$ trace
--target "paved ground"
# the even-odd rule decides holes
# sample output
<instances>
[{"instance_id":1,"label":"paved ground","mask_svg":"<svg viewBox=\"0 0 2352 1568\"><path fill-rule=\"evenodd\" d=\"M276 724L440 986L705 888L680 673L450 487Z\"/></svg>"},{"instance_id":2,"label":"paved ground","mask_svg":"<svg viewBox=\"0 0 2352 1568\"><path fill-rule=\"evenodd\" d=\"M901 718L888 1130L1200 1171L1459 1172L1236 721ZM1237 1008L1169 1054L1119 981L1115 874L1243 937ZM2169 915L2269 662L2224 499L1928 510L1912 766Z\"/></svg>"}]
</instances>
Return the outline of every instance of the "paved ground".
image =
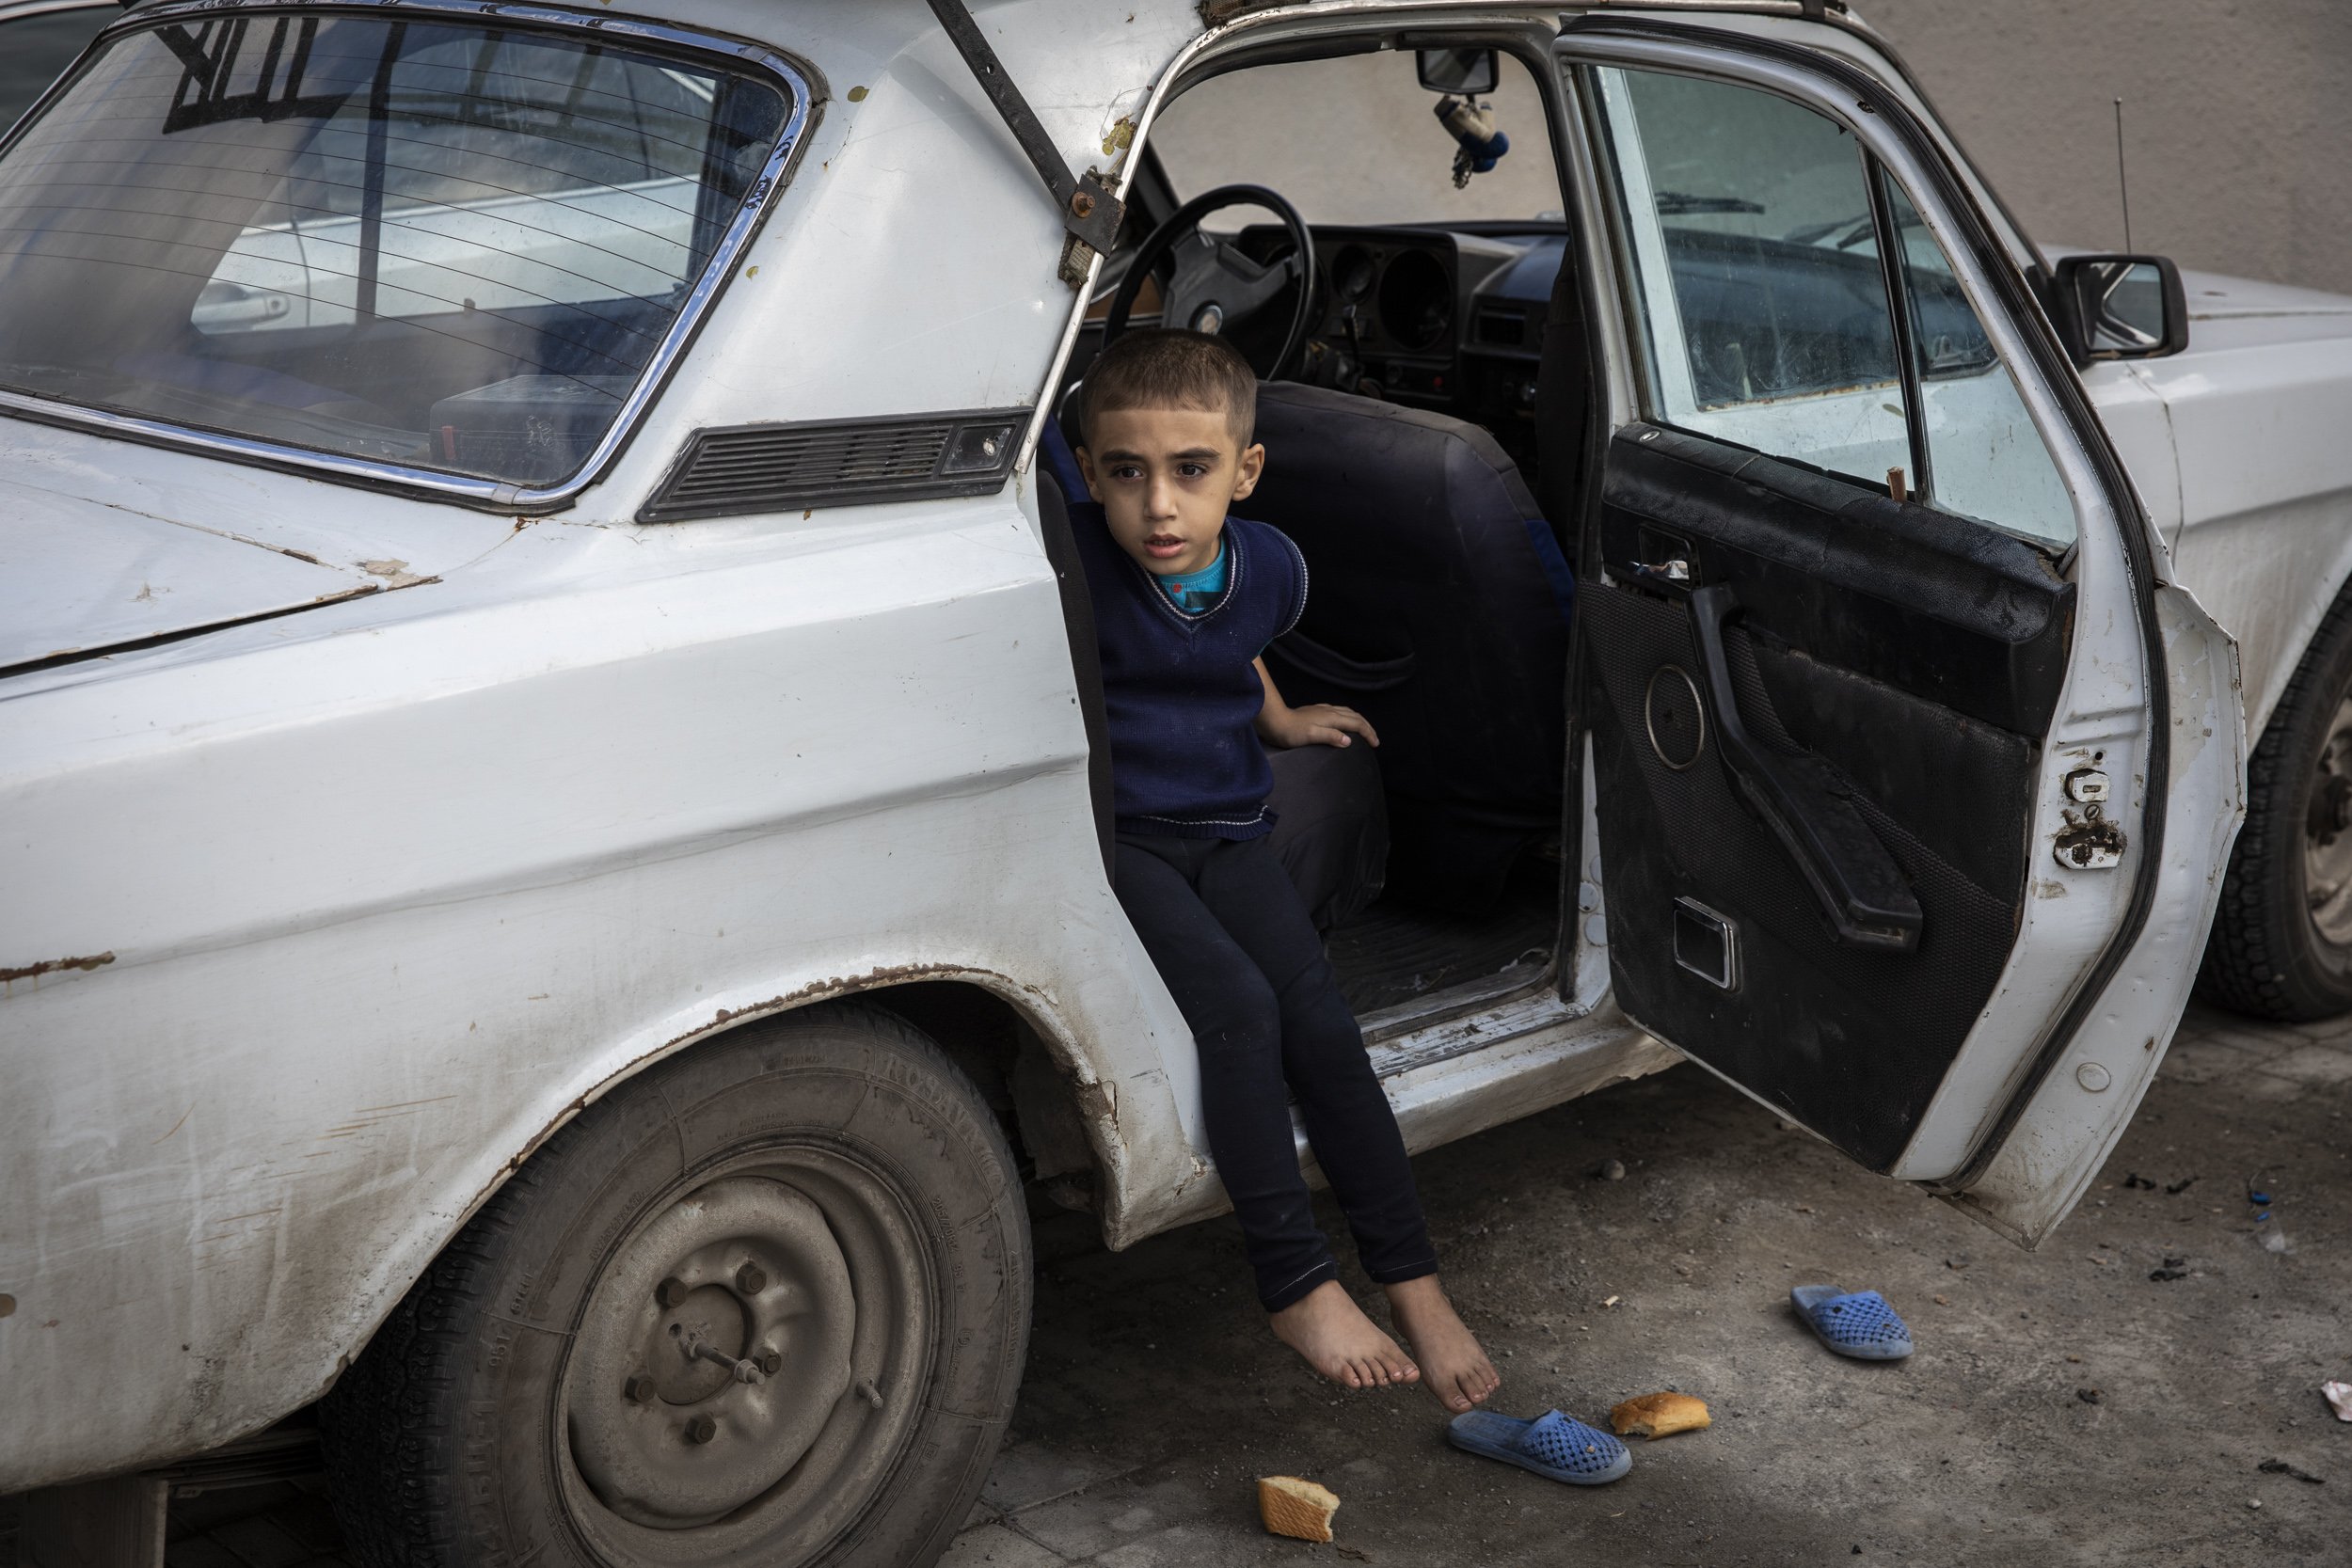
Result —
<instances>
[{"instance_id":1,"label":"paved ground","mask_svg":"<svg viewBox=\"0 0 2352 1568\"><path fill-rule=\"evenodd\" d=\"M1100 1251L1076 1215L1041 1223L1039 1316L1017 1431L948 1568L1200 1568L1351 1560L1424 1568L1459 1564L2032 1563L2220 1568L2352 1562L2352 1428L2327 1416L2316 1385L2352 1370L2352 1024L2304 1033L2195 1014L2092 1198L2038 1255L2026 1255L1914 1190L1868 1178L1692 1069L1623 1086L1423 1157L1417 1168L1456 1297L1506 1373L1499 1407L1528 1415L1555 1404L1595 1419L1622 1397L1674 1386L1710 1402L1715 1428L1636 1449L1633 1475L1608 1489L1573 1491L1449 1450L1437 1405L1421 1393L1342 1396L1314 1382L1270 1339L1249 1300L1232 1222L1202 1224L1114 1257ZM317 1482L283 1482L175 1502L169 1568L336 1568L342 1545ZM1913 1324L1920 1353L1899 1367L1832 1359L1787 1316L1787 1286L1813 1279L1884 1290ZM1342 1496L1337 1551L1265 1537L1255 1521L1254 1477L1280 1471L1319 1479ZM2265 1225L2245 1199L2249 1180L2277 1200ZM2317 1485L2257 1468L2276 1458L2323 1479ZM1629 1167L1621 1182L1591 1174L1613 1156Z\"/></svg>"},{"instance_id":2,"label":"paved ground","mask_svg":"<svg viewBox=\"0 0 2352 1568\"><path fill-rule=\"evenodd\" d=\"M2090 1202L2033 1256L1913 1190L1869 1177L1692 1069L1625 1085L1423 1157L1417 1166L1456 1299L1506 1374L1498 1406L1525 1416L1556 1405L1593 1419L1628 1396L1673 1386L1708 1400L1715 1427L1636 1449L1633 1474L1608 1489L1575 1491L1450 1450L1426 1395L1337 1396L1296 1370L1253 1315L1231 1221L1205 1224L1112 1257L1086 1245L1082 1227L1041 1226L1040 1311L1017 1431L951 1568L1201 1568L1330 1560L1332 1552L1263 1536L1254 1517L1254 1477L1298 1473L1337 1491L1343 1556L1389 1565L1852 1562L2267 1565L2352 1562L2352 1427L2328 1416L2316 1385L2352 1372L2352 1028L2249 1030L2222 1015L2194 1015ZM1788 1286L1816 1280L1883 1289L1909 1319L1921 1350L1901 1366L1867 1366L1827 1356L1787 1313ZM2319 1486L2257 1469L2276 1457L2325 1480ZM2264 1226L2245 1198L2249 1179L2278 1200ZM1590 1174L1611 1156L1629 1167L1622 1182ZM2152 1281L2171 1259L2185 1277Z\"/></svg>"}]
</instances>

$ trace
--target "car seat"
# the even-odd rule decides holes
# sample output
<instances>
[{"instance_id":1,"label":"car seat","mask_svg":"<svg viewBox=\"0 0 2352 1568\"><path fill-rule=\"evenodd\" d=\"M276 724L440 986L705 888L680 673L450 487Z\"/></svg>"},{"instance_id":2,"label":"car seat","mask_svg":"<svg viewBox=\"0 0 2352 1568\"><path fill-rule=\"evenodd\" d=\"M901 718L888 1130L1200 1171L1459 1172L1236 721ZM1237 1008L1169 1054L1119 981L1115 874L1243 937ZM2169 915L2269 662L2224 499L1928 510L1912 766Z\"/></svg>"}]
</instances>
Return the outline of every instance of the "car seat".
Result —
<instances>
[{"instance_id":1,"label":"car seat","mask_svg":"<svg viewBox=\"0 0 2352 1568\"><path fill-rule=\"evenodd\" d=\"M1377 728L1391 818L1390 886L1449 909L1476 913L1493 906L1519 852L1560 825L1565 724L1565 687L1574 587L1565 557L1514 462L1486 430L1452 417L1302 384L1261 385L1256 436L1269 452L1264 477L1237 511L1283 530L1298 546L1310 567L1310 598L1299 626L1267 651L1286 701L1343 703L1364 713Z\"/></svg>"},{"instance_id":2,"label":"car seat","mask_svg":"<svg viewBox=\"0 0 2352 1568\"><path fill-rule=\"evenodd\" d=\"M1383 893L1390 847L1385 795L1377 750L1359 742L1344 749L1317 745L1269 751L1274 781L1267 803L1276 822L1267 843L1294 884L1318 931L1328 933L1360 913Z\"/></svg>"}]
</instances>

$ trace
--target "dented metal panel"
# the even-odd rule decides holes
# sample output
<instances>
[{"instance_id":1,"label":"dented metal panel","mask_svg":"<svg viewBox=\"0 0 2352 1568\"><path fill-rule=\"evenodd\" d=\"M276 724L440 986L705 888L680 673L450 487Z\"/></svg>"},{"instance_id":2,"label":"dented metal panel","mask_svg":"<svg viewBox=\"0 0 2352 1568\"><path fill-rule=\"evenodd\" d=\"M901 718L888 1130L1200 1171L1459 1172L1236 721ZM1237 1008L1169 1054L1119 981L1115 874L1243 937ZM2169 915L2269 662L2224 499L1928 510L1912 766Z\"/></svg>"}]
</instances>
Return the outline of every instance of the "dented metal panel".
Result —
<instances>
[{"instance_id":1,"label":"dented metal panel","mask_svg":"<svg viewBox=\"0 0 2352 1568\"><path fill-rule=\"evenodd\" d=\"M649 532L622 571L564 584L454 580L439 612L347 634L282 638L151 673L57 687L6 704L1 883L43 892L0 911L0 954L114 954L112 963L15 981L0 1008L11 1088L0 1104L0 1282L21 1304L0 1331L11 1397L78 1419L0 1438L0 1487L11 1488L164 1458L229 1438L316 1395L470 1210L578 1107L640 1065L743 1019L893 979L967 974L1027 1011L1079 1076L1116 1096L1118 1142L1100 1151L1109 1190L1126 1192L1132 1170L1190 1168L1168 1068L1189 1043L1108 893L1089 834L1082 747L1053 579L1023 512L1007 497L732 540ZM151 1347L139 1378L99 1375L125 1345Z\"/></svg>"},{"instance_id":2,"label":"dented metal panel","mask_svg":"<svg viewBox=\"0 0 2352 1568\"><path fill-rule=\"evenodd\" d=\"M2185 271L2184 283L2191 319L2188 351L2140 365L2141 377L2162 405L2176 453L2182 510L2171 547L2176 577L2241 644L2249 728L2259 736L2319 622L2352 575L2352 451L2339 436L2352 417L2352 296Z\"/></svg>"}]
</instances>

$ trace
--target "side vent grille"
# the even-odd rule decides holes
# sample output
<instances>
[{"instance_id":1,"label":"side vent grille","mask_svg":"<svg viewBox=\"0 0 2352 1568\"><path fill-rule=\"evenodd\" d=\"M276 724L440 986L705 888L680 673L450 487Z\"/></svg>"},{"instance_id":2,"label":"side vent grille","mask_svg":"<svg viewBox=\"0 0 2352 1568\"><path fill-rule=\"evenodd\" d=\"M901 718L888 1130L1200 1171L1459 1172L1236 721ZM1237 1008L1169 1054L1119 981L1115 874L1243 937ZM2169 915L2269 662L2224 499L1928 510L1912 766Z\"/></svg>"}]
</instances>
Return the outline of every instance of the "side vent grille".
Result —
<instances>
[{"instance_id":1,"label":"side vent grille","mask_svg":"<svg viewBox=\"0 0 2352 1568\"><path fill-rule=\"evenodd\" d=\"M648 523L818 506L988 494L1000 489L1009 474L1029 408L1013 408L866 420L729 427L697 431L637 518Z\"/></svg>"}]
</instances>

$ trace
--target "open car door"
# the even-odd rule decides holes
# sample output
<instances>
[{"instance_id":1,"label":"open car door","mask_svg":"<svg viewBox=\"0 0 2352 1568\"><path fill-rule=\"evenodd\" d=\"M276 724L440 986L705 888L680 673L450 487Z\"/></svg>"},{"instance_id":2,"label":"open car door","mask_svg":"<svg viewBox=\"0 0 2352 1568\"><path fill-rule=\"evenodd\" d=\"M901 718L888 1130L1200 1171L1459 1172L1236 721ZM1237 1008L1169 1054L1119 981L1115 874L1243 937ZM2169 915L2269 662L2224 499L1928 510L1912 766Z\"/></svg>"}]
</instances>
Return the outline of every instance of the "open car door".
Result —
<instances>
[{"instance_id":1,"label":"open car door","mask_svg":"<svg viewBox=\"0 0 2352 1568\"><path fill-rule=\"evenodd\" d=\"M2239 814L2244 749L2233 646L2185 594L2163 584L2161 546L2013 260L1928 131L1840 34L1841 57L1770 37L1628 18L1571 24L1558 46L1580 127L1587 310L1604 342L1611 417L1579 569L1579 708L1591 741L1611 975L1622 1008L1657 1036L1880 1173L1926 1183L2029 1246L2051 1231L2085 1190L2150 1081L2188 995Z\"/></svg>"}]
</instances>

